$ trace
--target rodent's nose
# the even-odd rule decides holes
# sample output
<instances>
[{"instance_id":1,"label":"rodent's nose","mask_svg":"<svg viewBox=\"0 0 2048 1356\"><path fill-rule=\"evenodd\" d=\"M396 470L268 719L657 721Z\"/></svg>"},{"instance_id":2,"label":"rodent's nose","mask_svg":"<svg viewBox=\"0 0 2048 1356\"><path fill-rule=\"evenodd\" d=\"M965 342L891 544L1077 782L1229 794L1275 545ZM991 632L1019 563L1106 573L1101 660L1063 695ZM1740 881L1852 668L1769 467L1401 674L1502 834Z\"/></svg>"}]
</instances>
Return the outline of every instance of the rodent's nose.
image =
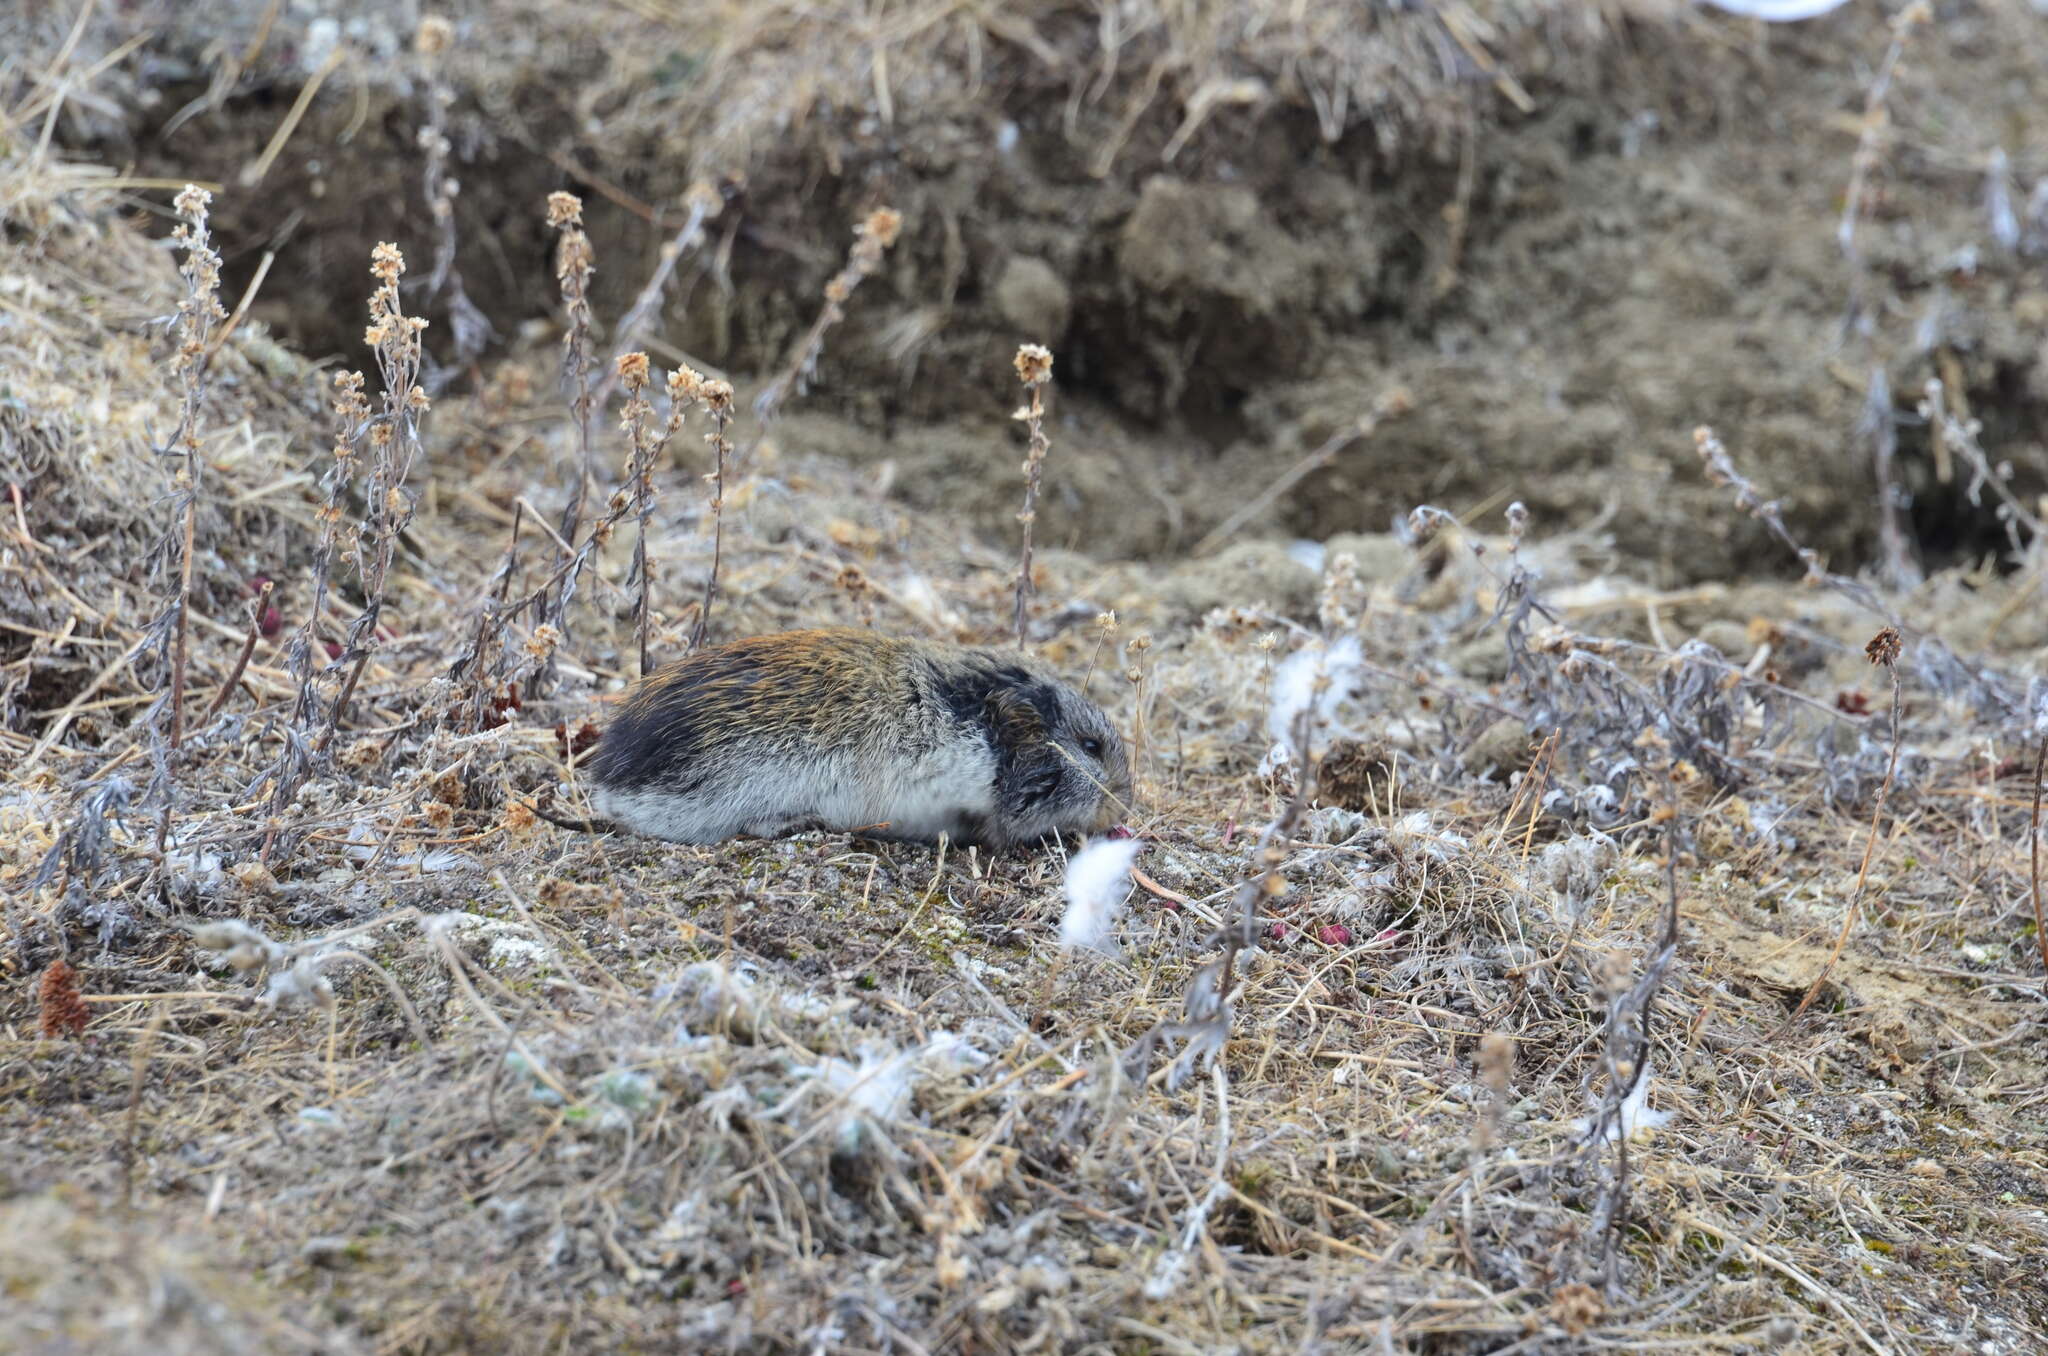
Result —
<instances>
[{"instance_id":1,"label":"rodent's nose","mask_svg":"<svg viewBox=\"0 0 2048 1356\"><path fill-rule=\"evenodd\" d=\"M1115 794L1104 794L1099 798L1095 818L1090 830L1097 832L1104 832L1116 826L1127 811L1127 795L1120 800Z\"/></svg>"}]
</instances>

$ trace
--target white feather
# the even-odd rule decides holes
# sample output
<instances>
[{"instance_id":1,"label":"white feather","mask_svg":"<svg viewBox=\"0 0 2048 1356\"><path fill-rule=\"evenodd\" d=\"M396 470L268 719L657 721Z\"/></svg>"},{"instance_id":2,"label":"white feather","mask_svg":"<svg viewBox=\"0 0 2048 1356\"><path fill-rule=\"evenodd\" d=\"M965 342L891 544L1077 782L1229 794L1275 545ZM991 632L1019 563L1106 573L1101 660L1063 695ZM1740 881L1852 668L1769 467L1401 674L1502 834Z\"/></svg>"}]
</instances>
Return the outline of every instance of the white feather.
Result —
<instances>
[{"instance_id":1,"label":"white feather","mask_svg":"<svg viewBox=\"0 0 2048 1356\"><path fill-rule=\"evenodd\" d=\"M1063 947L1098 951L1110 955L1120 954L1112 934L1129 890L1128 874L1142 843L1136 839L1101 839L1088 844L1070 858L1063 882L1068 903L1061 923L1061 943Z\"/></svg>"}]
</instances>

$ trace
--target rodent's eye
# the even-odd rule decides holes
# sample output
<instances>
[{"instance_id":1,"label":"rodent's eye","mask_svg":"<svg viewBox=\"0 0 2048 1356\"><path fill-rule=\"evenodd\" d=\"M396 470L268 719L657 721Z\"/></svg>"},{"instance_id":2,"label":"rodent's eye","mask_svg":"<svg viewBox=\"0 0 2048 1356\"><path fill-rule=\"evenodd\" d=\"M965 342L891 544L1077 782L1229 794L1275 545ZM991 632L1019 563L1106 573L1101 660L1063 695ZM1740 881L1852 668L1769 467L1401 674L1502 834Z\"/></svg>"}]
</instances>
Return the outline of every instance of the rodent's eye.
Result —
<instances>
[{"instance_id":1,"label":"rodent's eye","mask_svg":"<svg viewBox=\"0 0 2048 1356\"><path fill-rule=\"evenodd\" d=\"M1100 757L1104 749L1102 741L1093 737L1082 737L1079 742L1079 748L1085 754L1092 757Z\"/></svg>"}]
</instances>

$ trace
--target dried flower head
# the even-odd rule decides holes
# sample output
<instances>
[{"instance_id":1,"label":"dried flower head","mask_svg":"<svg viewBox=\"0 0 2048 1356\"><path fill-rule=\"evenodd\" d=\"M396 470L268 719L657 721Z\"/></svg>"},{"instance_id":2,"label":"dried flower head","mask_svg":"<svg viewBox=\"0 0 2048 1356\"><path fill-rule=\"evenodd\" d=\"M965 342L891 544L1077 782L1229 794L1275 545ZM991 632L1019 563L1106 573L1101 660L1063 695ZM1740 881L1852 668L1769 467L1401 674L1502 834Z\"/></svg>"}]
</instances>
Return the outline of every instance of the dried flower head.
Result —
<instances>
[{"instance_id":1,"label":"dried flower head","mask_svg":"<svg viewBox=\"0 0 2048 1356\"><path fill-rule=\"evenodd\" d=\"M884 248L892 247L899 235L902 223L902 215L896 210L885 206L877 208L868 215L861 227L862 234L873 239Z\"/></svg>"},{"instance_id":2,"label":"dried flower head","mask_svg":"<svg viewBox=\"0 0 2048 1356\"><path fill-rule=\"evenodd\" d=\"M452 45L454 38L454 27L446 17L439 15L428 15L422 18L416 31L413 45L415 53L424 57L435 57L441 55Z\"/></svg>"},{"instance_id":3,"label":"dried flower head","mask_svg":"<svg viewBox=\"0 0 2048 1356\"><path fill-rule=\"evenodd\" d=\"M1354 629L1361 624L1369 600L1355 555L1340 551L1329 561L1322 584L1318 608L1318 619L1326 634L1340 634Z\"/></svg>"},{"instance_id":4,"label":"dried flower head","mask_svg":"<svg viewBox=\"0 0 2048 1356\"><path fill-rule=\"evenodd\" d=\"M389 242L380 242L373 247L371 273L382 282L389 284L395 283L405 270L405 263L399 247Z\"/></svg>"},{"instance_id":5,"label":"dried flower head","mask_svg":"<svg viewBox=\"0 0 2048 1356\"><path fill-rule=\"evenodd\" d=\"M670 399L679 405L693 403L700 399L705 377L693 368L685 365L674 370L666 381Z\"/></svg>"},{"instance_id":6,"label":"dried flower head","mask_svg":"<svg viewBox=\"0 0 2048 1356\"><path fill-rule=\"evenodd\" d=\"M195 185L188 184L174 197L174 208L179 215L196 222L204 218L212 200L212 193Z\"/></svg>"},{"instance_id":7,"label":"dried flower head","mask_svg":"<svg viewBox=\"0 0 2048 1356\"><path fill-rule=\"evenodd\" d=\"M89 1010L77 990L75 970L64 960L60 958L51 963L38 982L39 1030L44 1037L77 1036L82 1034L89 1020Z\"/></svg>"},{"instance_id":8,"label":"dried flower head","mask_svg":"<svg viewBox=\"0 0 2048 1356\"><path fill-rule=\"evenodd\" d=\"M582 206L580 198L566 191L557 191L549 194L546 203L546 221L549 226L558 229L573 225L580 226Z\"/></svg>"},{"instance_id":9,"label":"dried flower head","mask_svg":"<svg viewBox=\"0 0 2048 1356\"><path fill-rule=\"evenodd\" d=\"M723 209L725 198L710 180L701 179L694 182L684 194L683 205L686 211L701 214L707 219L718 216Z\"/></svg>"},{"instance_id":10,"label":"dried flower head","mask_svg":"<svg viewBox=\"0 0 2048 1356\"><path fill-rule=\"evenodd\" d=\"M1035 344L1024 344L1019 347L1014 362L1020 381L1027 387L1041 387L1050 380L1054 356L1046 347Z\"/></svg>"},{"instance_id":11,"label":"dried flower head","mask_svg":"<svg viewBox=\"0 0 2048 1356\"><path fill-rule=\"evenodd\" d=\"M1572 1336L1580 1336L1600 1322L1605 1312L1604 1303L1596 1290L1584 1283L1573 1283L1561 1287L1554 1295L1549 1308L1549 1317Z\"/></svg>"},{"instance_id":12,"label":"dried flower head","mask_svg":"<svg viewBox=\"0 0 2048 1356\"><path fill-rule=\"evenodd\" d=\"M1872 664L1890 666L1898 660L1902 651L1902 636L1896 627L1886 626L1877 633L1866 646L1865 652L1868 659Z\"/></svg>"},{"instance_id":13,"label":"dried flower head","mask_svg":"<svg viewBox=\"0 0 2048 1356\"><path fill-rule=\"evenodd\" d=\"M729 413L733 408L734 391L730 382L720 379L707 379L702 381L699 388L698 397L706 409L714 414Z\"/></svg>"},{"instance_id":14,"label":"dried flower head","mask_svg":"<svg viewBox=\"0 0 2048 1356\"><path fill-rule=\"evenodd\" d=\"M645 352L630 352L617 357L616 368L621 381L629 391L639 391L649 380L649 360Z\"/></svg>"},{"instance_id":15,"label":"dried flower head","mask_svg":"<svg viewBox=\"0 0 2048 1356\"><path fill-rule=\"evenodd\" d=\"M531 807L521 801L513 800L508 805L500 824L507 835L515 842L522 842L536 834L539 822Z\"/></svg>"}]
</instances>

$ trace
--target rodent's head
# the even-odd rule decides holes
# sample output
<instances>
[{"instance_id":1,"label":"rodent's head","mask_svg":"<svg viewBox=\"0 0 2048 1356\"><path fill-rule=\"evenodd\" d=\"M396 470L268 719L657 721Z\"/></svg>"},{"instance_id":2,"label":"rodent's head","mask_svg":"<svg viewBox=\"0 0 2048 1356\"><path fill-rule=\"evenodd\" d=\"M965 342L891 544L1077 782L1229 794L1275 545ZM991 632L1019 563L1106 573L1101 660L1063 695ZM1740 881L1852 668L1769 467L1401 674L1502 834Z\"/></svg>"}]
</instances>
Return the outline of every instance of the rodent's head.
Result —
<instances>
[{"instance_id":1,"label":"rodent's head","mask_svg":"<svg viewBox=\"0 0 2048 1356\"><path fill-rule=\"evenodd\" d=\"M1124 743L1103 712L1075 688L1044 674L1007 667L993 674L985 709L998 752L996 791L1001 822L989 826L991 839L1024 844L1052 834L1106 829L1129 810L1131 775Z\"/></svg>"}]
</instances>

